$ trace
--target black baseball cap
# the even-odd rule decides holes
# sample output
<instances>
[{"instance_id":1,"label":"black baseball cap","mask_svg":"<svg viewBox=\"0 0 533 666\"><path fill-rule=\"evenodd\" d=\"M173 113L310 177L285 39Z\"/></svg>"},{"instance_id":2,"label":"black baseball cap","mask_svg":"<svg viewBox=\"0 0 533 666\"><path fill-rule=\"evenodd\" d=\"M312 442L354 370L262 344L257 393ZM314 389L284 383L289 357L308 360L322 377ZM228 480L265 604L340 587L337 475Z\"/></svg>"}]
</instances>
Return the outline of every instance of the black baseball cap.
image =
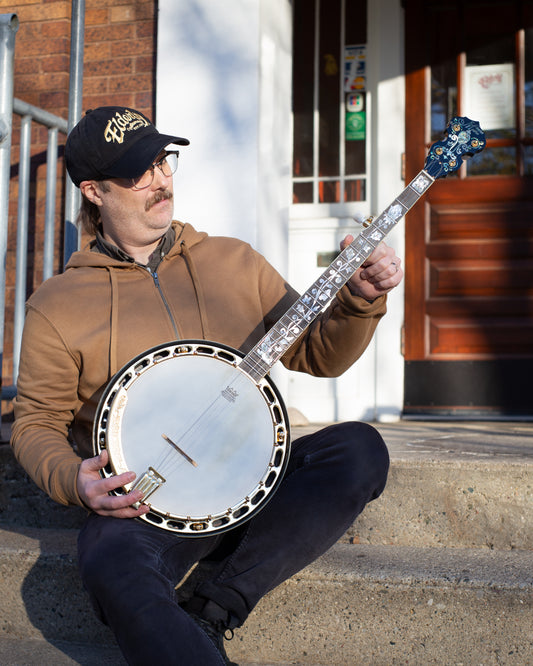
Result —
<instances>
[{"instance_id":1,"label":"black baseball cap","mask_svg":"<svg viewBox=\"0 0 533 666\"><path fill-rule=\"evenodd\" d=\"M144 114L129 108L120 106L106 106L87 111L85 115L71 131L68 136L65 147L65 159L67 171L75 185L79 187L80 183L85 180L103 180L107 178L134 178L140 176L148 169L162 149L171 144L188 145L190 140L180 137L161 134Z\"/></svg>"}]
</instances>

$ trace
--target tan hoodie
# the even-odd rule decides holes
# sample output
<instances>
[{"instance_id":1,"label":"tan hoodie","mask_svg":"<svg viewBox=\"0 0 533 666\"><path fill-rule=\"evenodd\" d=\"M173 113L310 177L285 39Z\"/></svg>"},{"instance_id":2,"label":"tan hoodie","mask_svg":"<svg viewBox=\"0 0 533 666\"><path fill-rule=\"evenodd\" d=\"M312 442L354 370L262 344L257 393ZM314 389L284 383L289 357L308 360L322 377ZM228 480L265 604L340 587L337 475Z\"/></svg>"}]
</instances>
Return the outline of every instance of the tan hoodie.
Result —
<instances>
[{"instance_id":1,"label":"tan hoodie","mask_svg":"<svg viewBox=\"0 0 533 666\"><path fill-rule=\"evenodd\" d=\"M76 477L81 459L93 456L92 439L93 420L101 394L115 373L133 358L154 346L180 339L204 339L229 345L246 353L283 315L298 296L268 262L247 244L236 239L210 236L195 230L189 224L175 223L176 241L159 266L156 275L136 263L115 259L90 249L73 253L65 272L49 279L32 295L27 304L11 443L16 457L39 487L61 504L82 504L76 489ZM287 368L320 376L339 376L361 355L371 338L379 319L385 312L385 296L371 304L353 294L344 286L325 313L321 315L281 360Z\"/></svg>"}]
</instances>

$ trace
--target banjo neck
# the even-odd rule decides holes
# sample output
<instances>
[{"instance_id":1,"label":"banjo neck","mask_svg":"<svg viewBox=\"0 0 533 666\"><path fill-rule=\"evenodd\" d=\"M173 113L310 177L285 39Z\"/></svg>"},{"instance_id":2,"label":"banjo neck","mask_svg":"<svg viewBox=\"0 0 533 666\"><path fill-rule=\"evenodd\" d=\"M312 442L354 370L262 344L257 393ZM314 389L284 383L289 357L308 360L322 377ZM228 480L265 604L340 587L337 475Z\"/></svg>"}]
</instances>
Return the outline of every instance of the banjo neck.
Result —
<instances>
[{"instance_id":1,"label":"banjo neck","mask_svg":"<svg viewBox=\"0 0 533 666\"><path fill-rule=\"evenodd\" d=\"M459 169L463 159L481 151L485 145L485 137L477 122L464 117L456 117L450 121L447 130L447 137L431 146L424 167L393 202L342 251L317 279L243 359L239 367L256 381L263 378L274 364L278 361L328 305L355 272L366 260L377 246L437 179Z\"/></svg>"},{"instance_id":2,"label":"banjo neck","mask_svg":"<svg viewBox=\"0 0 533 666\"><path fill-rule=\"evenodd\" d=\"M270 369L296 341L319 315L325 310L340 290L372 253L377 246L433 183L435 179L423 169L381 215L372 221L337 257L242 360L240 367L257 381L266 375Z\"/></svg>"}]
</instances>

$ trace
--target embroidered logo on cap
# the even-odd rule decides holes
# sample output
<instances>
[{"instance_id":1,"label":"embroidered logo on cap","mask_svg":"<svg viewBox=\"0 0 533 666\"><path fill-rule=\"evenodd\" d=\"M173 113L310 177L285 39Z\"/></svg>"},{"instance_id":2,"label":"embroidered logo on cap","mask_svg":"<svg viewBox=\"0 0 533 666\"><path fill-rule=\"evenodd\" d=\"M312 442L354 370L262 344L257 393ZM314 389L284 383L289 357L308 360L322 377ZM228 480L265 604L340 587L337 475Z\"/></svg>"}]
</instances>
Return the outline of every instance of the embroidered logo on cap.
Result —
<instances>
[{"instance_id":1,"label":"embroidered logo on cap","mask_svg":"<svg viewBox=\"0 0 533 666\"><path fill-rule=\"evenodd\" d=\"M124 113L116 112L115 116L109 120L105 128L104 135L106 142L112 142L123 143L126 132L134 131L152 124L139 113L127 109Z\"/></svg>"}]
</instances>

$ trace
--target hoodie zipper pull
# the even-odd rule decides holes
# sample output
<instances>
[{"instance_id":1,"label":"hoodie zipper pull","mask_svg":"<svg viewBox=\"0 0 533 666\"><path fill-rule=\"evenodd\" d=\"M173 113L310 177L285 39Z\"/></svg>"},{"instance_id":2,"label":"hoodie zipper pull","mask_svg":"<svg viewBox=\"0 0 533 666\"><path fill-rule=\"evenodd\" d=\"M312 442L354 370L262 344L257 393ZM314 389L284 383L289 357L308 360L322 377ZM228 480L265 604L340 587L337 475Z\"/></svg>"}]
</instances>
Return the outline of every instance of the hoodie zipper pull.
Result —
<instances>
[{"instance_id":1,"label":"hoodie zipper pull","mask_svg":"<svg viewBox=\"0 0 533 666\"><path fill-rule=\"evenodd\" d=\"M157 272L152 270L152 269L147 266L145 266L146 269L152 277L155 285L156 286L159 291L160 289L160 285L158 276Z\"/></svg>"},{"instance_id":2,"label":"hoodie zipper pull","mask_svg":"<svg viewBox=\"0 0 533 666\"><path fill-rule=\"evenodd\" d=\"M151 270L147 268L153 279L157 290L166 310L175 334L175 338L179 340L180 336L178 330L177 325L171 312L169 305L161 288L157 272Z\"/></svg>"}]
</instances>

